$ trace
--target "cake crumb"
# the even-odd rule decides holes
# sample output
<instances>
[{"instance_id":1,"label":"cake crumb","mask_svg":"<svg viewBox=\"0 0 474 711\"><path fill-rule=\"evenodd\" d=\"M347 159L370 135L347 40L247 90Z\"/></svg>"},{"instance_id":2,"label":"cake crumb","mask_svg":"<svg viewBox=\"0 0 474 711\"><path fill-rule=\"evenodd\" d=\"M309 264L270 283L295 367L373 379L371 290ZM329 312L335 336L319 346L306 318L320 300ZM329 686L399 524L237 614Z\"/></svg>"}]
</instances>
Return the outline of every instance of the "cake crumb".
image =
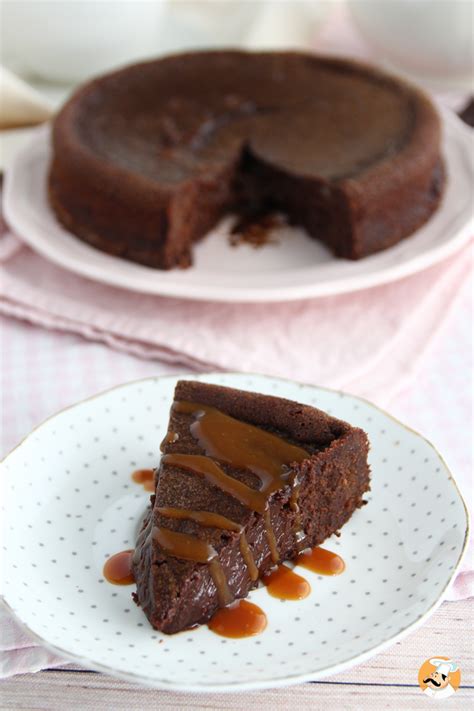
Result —
<instances>
[{"instance_id":1,"label":"cake crumb","mask_svg":"<svg viewBox=\"0 0 474 711\"><path fill-rule=\"evenodd\" d=\"M231 246L235 247L245 243L257 249L268 244L278 244L279 240L273 232L277 228L284 226L288 223L282 214L267 214L260 215L254 215L240 218L233 227L229 236L229 242Z\"/></svg>"}]
</instances>

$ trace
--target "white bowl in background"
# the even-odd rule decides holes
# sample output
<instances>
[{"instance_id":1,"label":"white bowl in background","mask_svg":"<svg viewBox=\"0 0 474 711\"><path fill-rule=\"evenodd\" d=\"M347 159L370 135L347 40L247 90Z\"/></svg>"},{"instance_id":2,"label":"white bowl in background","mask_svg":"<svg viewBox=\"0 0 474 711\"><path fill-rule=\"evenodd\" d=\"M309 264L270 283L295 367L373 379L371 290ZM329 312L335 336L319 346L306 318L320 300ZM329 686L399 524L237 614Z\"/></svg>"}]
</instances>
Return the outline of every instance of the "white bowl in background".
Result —
<instances>
[{"instance_id":1,"label":"white bowl in background","mask_svg":"<svg viewBox=\"0 0 474 711\"><path fill-rule=\"evenodd\" d=\"M4 0L2 4L2 61L21 73L42 78L51 81L68 83L82 81L88 76L112 69L116 66L143 58L157 52L157 35L163 8L163 0L148 2L129 0L110 0L102 3L95 0L70 1L38 0Z\"/></svg>"},{"instance_id":2,"label":"white bowl in background","mask_svg":"<svg viewBox=\"0 0 474 711\"><path fill-rule=\"evenodd\" d=\"M348 5L355 23L365 39L379 53L379 57L410 76L434 88L441 90L459 89L469 91L473 86L473 4L468 0L348 0Z\"/></svg>"},{"instance_id":3,"label":"white bowl in background","mask_svg":"<svg viewBox=\"0 0 474 711\"><path fill-rule=\"evenodd\" d=\"M261 0L255 3L238 0L127 0L109 0L102 2L95 0L4 0L2 4L2 61L14 70L26 75L40 77L52 82L75 83L123 64L169 53L207 48L239 47L255 48L310 47L314 33L319 28L331 5L325 0L283 0L277 3L271 0Z\"/></svg>"}]
</instances>

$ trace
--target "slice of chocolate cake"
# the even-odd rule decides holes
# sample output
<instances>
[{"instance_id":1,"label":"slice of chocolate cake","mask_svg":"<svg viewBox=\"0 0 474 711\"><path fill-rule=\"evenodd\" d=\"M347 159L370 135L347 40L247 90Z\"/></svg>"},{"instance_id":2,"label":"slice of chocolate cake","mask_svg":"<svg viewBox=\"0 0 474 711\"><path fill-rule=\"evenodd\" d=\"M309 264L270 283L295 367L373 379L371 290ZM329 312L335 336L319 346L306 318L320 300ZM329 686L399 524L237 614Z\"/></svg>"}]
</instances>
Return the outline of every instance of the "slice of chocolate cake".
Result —
<instances>
[{"instance_id":1,"label":"slice of chocolate cake","mask_svg":"<svg viewBox=\"0 0 474 711\"><path fill-rule=\"evenodd\" d=\"M303 549L317 545L339 530L357 508L363 505L363 494L369 489L368 440L364 432L317 409L284 399L197 382L179 381L176 387L167 435L162 444L163 457L157 475L157 488L138 538L133 563L133 570L137 586L136 598L154 628L170 634L209 620L217 609L247 595L265 573L280 560L292 560Z\"/></svg>"}]
</instances>

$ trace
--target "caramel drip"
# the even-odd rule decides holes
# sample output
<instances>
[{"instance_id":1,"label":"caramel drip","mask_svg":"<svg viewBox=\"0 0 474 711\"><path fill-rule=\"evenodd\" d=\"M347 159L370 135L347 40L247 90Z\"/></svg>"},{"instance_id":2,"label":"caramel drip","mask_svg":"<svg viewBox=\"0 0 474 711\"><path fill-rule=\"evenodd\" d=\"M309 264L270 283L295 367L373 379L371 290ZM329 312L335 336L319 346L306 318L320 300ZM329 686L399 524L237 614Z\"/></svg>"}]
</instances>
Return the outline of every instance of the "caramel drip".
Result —
<instances>
[{"instance_id":1,"label":"caramel drip","mask_svg":"<svg viewBox=\"0 0 474 711\"><path fill-rule=\"evenodd\" d=\"M193 520L204 526L239 532L240 534L239 544L241 553L247 566L250 578L254 581L258 578L258 570L256 566L244 532L243 527L239 524L223 516L211 512L201 511L196 511L166 507L158 507L157 510L162 515L171 518Z\"/></svg>"},{"instance_id":2,"label":"caramel drip","mask_svg":"<svg viewBox=\"0 0 474 711\"><path fill-rule=\"evenodd\" d=\"M257 475L262 482L261 491L267 498L271 493L280 489L287 483L288 472L287 467L294 462L301 462L310 455L307 451L297 446L290 444L283 439L260 428L238 420L210 406L184 401L176 401L173 406L176 412L194 414L196 419L191 426L191 432L205 451L206 455L231 464L236 467L248 469Z\"/></svg>"},{"instance_id":3,"label":"caramel drip","mask_svg":"<svg viewBox=\"0 0 474 711\"><path fill-rule=\"evenodd\" d=\"M298 485L294 485L291 493L290 502L289 501L291 510L297 513L299 513L299 508L298 501L300 486L298 483Z\"/></svg>"},{"instance_id":4,"label":"caramel drip","mask_svg":"<svg viewBox=\"0 0 474 711\"><path fill-rule=\"evenodd\" d=\"M251 509L260 513L263 513L266 507L266 496L260 492L249 487L238 480L226 474L220 466L207 456L199 455L177 454L165 454L162 459L163 463L180 467L202 476L209 482L232 496Z\"/></svg>"},{"instance_id":5,"label":"caramel drip","mask_svg":"<svg viewBox=\"0 0 474 711\"><path fill-rule=\"evenodd\" d=\"M242 531L239 542L240 546L240 551L243 558L247 567L250 578L252 581L256 581L258 578L259 572L254 560L253 556L251 551L246 537L244 531Z\"/></svg>"},{"instance_id":6,"label":"caramel drip","mask_svg":"<svg viewBox=\"0 0 474 711\"><path fill-rule=\"evenodd\" d=\"M154 526L152 532L152 536L166 552L175 557L199 563L208 563L218 555L213 546L193 536L181 533L175 532L165 528Z\"/></svg>"},{"instance_id":7,"label":"caramel drip","mask_svg":"<svg viewBox=\"0 0 474 711\"><path fill-rule=\"evenodd\" d=\"M268 507L264 513L264 521L266 534L270 550L271 555L273 562L278 562L279 558L279 553L277 544L276 540L271 523L270 509Z\"/></svg>"},{"instance_id":8,"label":"caramel drip","mask_svg":"<svg viewBox=\"0 0 474 711\"><path fill-rule=\"evenodd\" d=\"M240 600L236 604L229 607L222 608L217 611L208 624L209 629L221 636L232 638L242 638L257 635L264 631L267 625L267 619L265 613L256 605L246 600Z\"/></svg>"},{"instance_id":9,"label":"caramel drip","mask_svg":"<svg viewBox=\"0 0 474 711\"><path fill-rule=\"evenodd\" d=\"M234 599L234 598L229 588L226 577L221 564L217 556L209 560L209 571L216 587L219 603L222 608L230 604Z\"/></svg>"},{"instance_id":10,"label":"caramel drip","mask_svg":"<svg viewBox=\"0 0 474 711\"><path fill-rule=\"evenodd\" d=\"M125 550L127 551L122 551L108 558L103 568L103 574L107 581L116 585L128 585L135 582L134 576L131 567L132 566L133 550Z\"/></svg>"},{"instance_id":11,"label":"caramel drip","mask_svg":"<svg viewBox=\"0 0 474 711\"><path fill-rule=\"evenodd\" d=\"M274 597L285 600L297 600L306 598L311 593L311 586L304 578L298 575L288 567L284 565L280 565L275 570L264 576L263 582L267 588L268 593Z\"/></svg>"},{"instance_id":12,"label":"caramel drip","mask_svg":"<svg viewBox=\"0 0 474 711\"><path fill-rule=\"evenodd\" d=\"M225 606L229 604L233 601L233 597L228 586L226 577L219 561L217 552L213 546L193 536L177 532L164 528L154 526L152 532L152 536L167 553L175 557L199 563L207 563L209 567L209 571L217 590L218 599L221 606Z\"/></svg>"},{"instance_id":13,"label":"caramel drip","mask_svg":"<svg viewBox=\"0 0 474 711\"><path fill-rule=\"evenodd\" d=\"M320 547L316 547L311 550L301 553L295 561L295 565L300 565L316 573L323 575L338 575L345 571L345 564L343 559L338 555L326 549Z\"/></svg>"},{"instance_id":14,"label":"caramel drip","mask_svg":"<svg viewBox=\"0 0 474 711\"><path fill-rule=\"evenodd\" d=\"M297 548L302 549L299 545L305 538L305 534L302 525L301 515L300 508L298 503L300 488L300 484L293 484L290 500L290 508L295 514L295 520L293 528Z\"/></svg>"},{"instance_id":15,"label":"caramel drip","mask_svg":"<svg viewBox=\"0 0 474 711\"><path fill-rule=\"evenodd\" d=\"M272 559L275 562L279 560L278 546L267 510L269 495L289 484L292 489L292 504L297 507L296 479L290 477L288 467L294 462L299 463L308 457L309 453L301 447L290 444L280 437L257 427L236 419L211 406L185 401L175 401L173 408L176 412L195 415L196 419L191 425L191 432L204 450L206 455L240 468L248 469L260 479L261 485L259 491L252 490L226 474L214 461L212 467L204 465L207 474L200 470L209 480L240 501L265 517L265 527ZM299 516L296 522L299 529L294 532L298 542L304 537ZM212 468L212 480L209 472Z\"/></svg>"},{"instance_id":16,"label":"caramel drip","mask_svg":"<svg viewBox=\"0 0 474 711\"><path fill-rule=\"evenodd\" d=\"M212 512L204 511L198 511L168 507L158 507L157 510L160 514L166 517L184 520L192 520L204 526L239 532L243 530L241 525L221 515Z\"/></svg>"}]
</instances>

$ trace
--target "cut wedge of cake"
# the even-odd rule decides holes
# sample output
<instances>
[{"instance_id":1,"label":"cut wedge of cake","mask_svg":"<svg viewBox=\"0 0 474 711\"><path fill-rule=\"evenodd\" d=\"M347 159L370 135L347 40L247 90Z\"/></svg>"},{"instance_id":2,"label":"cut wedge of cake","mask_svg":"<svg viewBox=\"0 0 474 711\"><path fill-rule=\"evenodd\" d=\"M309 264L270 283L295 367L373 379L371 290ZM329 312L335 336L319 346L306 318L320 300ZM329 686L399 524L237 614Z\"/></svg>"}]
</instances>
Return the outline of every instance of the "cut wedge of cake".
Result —
<instances>
[{"instance_id":1,"label":"cut wedge of cake","mask_svg":"<svg viewBox=\"0 0 474 711\"><path fill-rule=\"evenodd\" d=\"M292 560L304 549L318 545L344 525L356 509L363 505L363 494L369 489L368 440L364 432L315 408L280 398L191 381L181 381L177 384L167 434L162 445L163 456L156 477L156 491L138 537L133 562L133 572L137 586L136 599L154 628L169 634L208 621L217 609L245 596L278 561Z\"/></svg>"}]
</instances>

